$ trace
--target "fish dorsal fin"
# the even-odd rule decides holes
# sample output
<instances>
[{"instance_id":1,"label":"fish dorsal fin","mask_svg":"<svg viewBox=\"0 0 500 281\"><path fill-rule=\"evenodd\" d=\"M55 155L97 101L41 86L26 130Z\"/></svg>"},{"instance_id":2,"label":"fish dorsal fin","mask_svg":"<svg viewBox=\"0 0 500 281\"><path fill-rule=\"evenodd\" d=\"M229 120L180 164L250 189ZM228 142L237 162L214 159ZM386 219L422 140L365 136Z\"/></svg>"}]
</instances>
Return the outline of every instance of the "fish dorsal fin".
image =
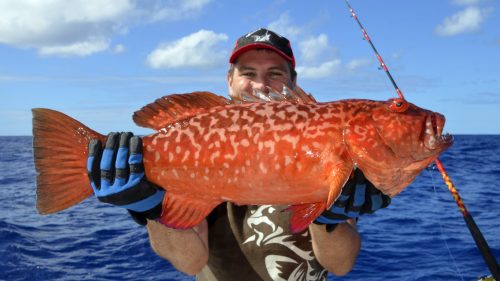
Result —
<instances>
[{"instance_id":1,"label":"fish dorsal fin","mask_svg":"<svg viewBox=\"0 0 500 281\"><path fill-rule=\"evenodd\" d=\"M151 128L157 130L159 130L174 122L190 117L216 106L221 106L233 103L228 99L209 92L192 92L194 93L168 95L158 99L154 102L145 106L140 110L135 112L133 116L134 122L139 126Z\"/></svg>"}]
</instances>

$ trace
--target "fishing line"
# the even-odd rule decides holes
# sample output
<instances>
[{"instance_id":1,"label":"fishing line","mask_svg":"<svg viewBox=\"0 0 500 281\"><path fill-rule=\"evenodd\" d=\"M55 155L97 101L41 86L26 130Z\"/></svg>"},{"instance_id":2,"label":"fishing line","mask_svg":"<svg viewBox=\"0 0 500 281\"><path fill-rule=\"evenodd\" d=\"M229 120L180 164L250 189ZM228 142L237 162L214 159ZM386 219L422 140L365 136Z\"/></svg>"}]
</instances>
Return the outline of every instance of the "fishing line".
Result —
<instances>
[{"instance_id":1,"label":"fishing line","mask_svg":"<svg viewBox=\"0 0 500 281\"><path fill-rule=\"evenodd\" d=\"M442 221L442 217L439 217L438 220L441 234L441 238L445 245L448 251L448 253L452 260L457 274L460 278L463 281L465 281L463 275L464 274L460 271L457 263L446 239L444 233ZM436 169L435 165L434 165L427 167L427 171L430 173L435 197L436 205L439 205L439 200L434 176L435 170Z\"/></svg>"}]
</instances>

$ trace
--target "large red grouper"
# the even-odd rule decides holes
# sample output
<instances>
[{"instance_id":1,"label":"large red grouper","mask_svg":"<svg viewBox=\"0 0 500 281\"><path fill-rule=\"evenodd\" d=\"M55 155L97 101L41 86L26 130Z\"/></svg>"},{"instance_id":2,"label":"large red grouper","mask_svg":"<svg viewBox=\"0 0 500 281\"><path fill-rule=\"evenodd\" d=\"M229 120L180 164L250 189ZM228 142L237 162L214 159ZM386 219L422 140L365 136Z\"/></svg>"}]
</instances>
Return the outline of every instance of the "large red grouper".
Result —
<instances>
[{"instance_id":1,"label":"large red grouper","mask_svg":"<svg viewBox=\"0 0 500 281\"><path fill-rule=\"evenodd\" d=\"M304 104L285 102L234 104L222 97L208 92L164 96L134 114L136 125L153 128L157 132L143 137L144 168L147 179L166 190L160 222L175 228L189 228L198 224L221 202L230 201L240 205L257 205L262 204L291 205L292 215L290 225L293 232L301 231L334 202L355 167L361 169L367 179L385 194L393 197L410 184L418 174L452 144L451 136L442 134L445 118L440 114L420 108L401 99L392 99L388 101L356 100ZM48 109L33 109L33 141L35 166L37 171L37 208L41 214L55 213L78 203L93 193L86 170L88 142L94 137L105 143L105 137L62 113Z\"/></svg>"}]
</instances>

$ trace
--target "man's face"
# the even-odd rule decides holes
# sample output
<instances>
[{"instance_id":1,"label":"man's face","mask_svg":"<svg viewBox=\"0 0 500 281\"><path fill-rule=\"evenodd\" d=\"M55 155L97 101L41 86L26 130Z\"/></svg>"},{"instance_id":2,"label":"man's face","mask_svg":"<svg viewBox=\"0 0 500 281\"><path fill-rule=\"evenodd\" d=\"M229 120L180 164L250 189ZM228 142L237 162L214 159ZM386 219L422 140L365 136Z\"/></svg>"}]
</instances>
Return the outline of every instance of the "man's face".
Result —
<instances>
[{"instance_id":1,"label":"man's face","mask_svg":"<svg viewBox=\"0 0 500 281\"><path fill-rule=\"evenodd\" d=\"M254 91L260 91L266 93L269 91L269 87L281 91L284 85L292 89L296 82L291 80L291 73L287 62L282 56L271 50L260 49L258 50L251 50L246 52L239 56L235 65L233 74L228 74L228 79L229 93L232 98L241 101L241 97L246 95L253 96Z\"/></svg>"}]
</instances>

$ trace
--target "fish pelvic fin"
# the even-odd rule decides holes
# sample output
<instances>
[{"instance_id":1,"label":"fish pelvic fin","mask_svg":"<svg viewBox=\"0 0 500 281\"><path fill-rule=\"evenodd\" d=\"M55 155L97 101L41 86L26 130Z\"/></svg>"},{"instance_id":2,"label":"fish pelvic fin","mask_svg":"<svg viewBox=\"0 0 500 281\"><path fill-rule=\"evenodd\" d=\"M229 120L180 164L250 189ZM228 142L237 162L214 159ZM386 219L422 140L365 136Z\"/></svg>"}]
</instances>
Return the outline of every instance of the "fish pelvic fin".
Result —
<instances>
[{"instance_id":1,"label":"fish pelvic fin","mask_svg":"<svg viewBox=\"0 0 500 281\"><path fill-rule=\"evenodd\" d=\"M99 139L104 143L104 136L88 128L78 121L60 112L48 109L36 108L31 110L33 115L33 155L35 167L38 174L36 181L36 192L37 196L36 205L38 212L42 214L48 214L57 212L75 205L88 197L93 193L87 173L86 166L89 141L94 138Z\"/></svg>"},{"instance_id":2,"label":"fish pelvic fin","mask_svg":"<svg viewBox=\"0 0 500 281\"><path fill-rule=\"evenodd\" d=\"M160 219L161 223L169 227L177 229L189 229L201 223L216 206L223 202L221 201L212 201L204 199L199 199L192 196L175 194L167 191L164 197L162 205L162 213Z\"/></svg>"},{"instance_id":3,"label":"fish pelvic fin","mask_svg":"<svg viewBox=\"0 0 500 281\"><path fill-rule=\"evenodd\" d=\"M290 229L292 233L297 233L301 232L307 228L326 208L326 204L323 202L316 203L304 204L297 205L293 205L285 210L291 210L292 214L290 220Z\"/></svg>"},{"instance_id":4,"label":"fish pelvic fin","mask_svg":"<svg viewBox=\"0 0 500 281\"><path fill-rule=\"evenodd\" d=\"M140 110L135 112L133 116L134 122L139 126L151 128L157 131L173 123L193 116L200 113L208 110L213 107L227 105L232 103L232 101L221 96L208 92L192 92L194 93L168 95L158 99L152 103L147 105Z\"/></svg>"}]
</instances>

